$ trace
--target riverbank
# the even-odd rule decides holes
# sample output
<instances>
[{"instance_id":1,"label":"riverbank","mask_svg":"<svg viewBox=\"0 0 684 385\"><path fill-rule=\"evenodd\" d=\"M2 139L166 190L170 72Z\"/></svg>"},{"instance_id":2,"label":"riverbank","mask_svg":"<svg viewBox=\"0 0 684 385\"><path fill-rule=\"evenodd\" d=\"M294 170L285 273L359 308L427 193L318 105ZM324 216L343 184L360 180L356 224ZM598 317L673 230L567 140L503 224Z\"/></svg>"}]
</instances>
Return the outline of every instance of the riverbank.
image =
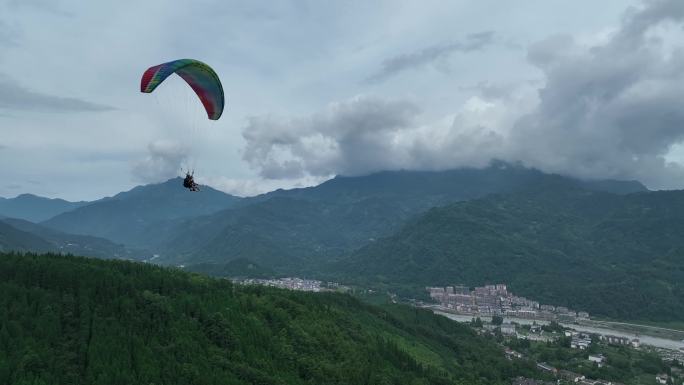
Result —
<instances>
[{"instance_id":1,"label":"riverbank","mask_svg":"<svg viewBox=\"0 0 684 385\"><path fill-rule=\"evenodd\" d=\"M661 334L651 335L655 327L602 321L584 321L583 323L577 324L571 324L561 323L562 326L581 332L602 335L609 335L630 338L638 338L641 344L647 345L659 348L679 351L684 350L684 342L679 338L671 338L665 337ZM483 316L459 314L448 312L433 306L425 306L436 313L456 321L464 323L478 317L486 322L491 322L491 316ZM504 317L504 322L508 322L520 324L534 324L545 325L550 323L549 321L528 319L523 319L508 317Z\"/></svg>"}]
</instances>

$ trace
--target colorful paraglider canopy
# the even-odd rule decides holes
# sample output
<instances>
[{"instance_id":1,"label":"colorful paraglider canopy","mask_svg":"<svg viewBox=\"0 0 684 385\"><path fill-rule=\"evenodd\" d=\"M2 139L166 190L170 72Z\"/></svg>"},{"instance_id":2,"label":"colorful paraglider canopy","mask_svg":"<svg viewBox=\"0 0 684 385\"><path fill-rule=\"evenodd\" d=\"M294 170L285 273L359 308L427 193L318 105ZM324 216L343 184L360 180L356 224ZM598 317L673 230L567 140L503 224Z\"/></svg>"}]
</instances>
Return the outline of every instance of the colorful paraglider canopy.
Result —
<instances>
[{"instance_id":1,"label":"colorful paraglider canopy","mask_svg":"<svg viewBox=\"0 0 684 385\"><path fill-rule=\"evenodd\" d=\"M222 114L224 107L224 95L222 85L217 75L213 69L204 63L193 59L180 59L158 65L151 67L145 71L141 79L141 92L146 93L150 93L170 75L176 73L187 82L197 95L202 103L210 120L218 120Z\"/></svg>"}]
</instances>

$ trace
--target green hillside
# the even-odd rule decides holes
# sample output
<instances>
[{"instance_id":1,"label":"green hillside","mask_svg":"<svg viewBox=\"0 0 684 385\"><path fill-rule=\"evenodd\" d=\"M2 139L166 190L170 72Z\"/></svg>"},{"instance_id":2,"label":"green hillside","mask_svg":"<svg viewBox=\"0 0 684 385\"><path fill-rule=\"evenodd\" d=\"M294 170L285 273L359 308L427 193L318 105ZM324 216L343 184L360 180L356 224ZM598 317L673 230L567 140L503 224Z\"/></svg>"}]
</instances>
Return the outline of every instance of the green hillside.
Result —
<instances>
[{"instance_id":1,"label":"green hillside","mask_svg":"<svg viewBox=\"0 0 684 385\"><path fill-rule=\"evenodd\" d=\"M235 207L207 216L190 218L171 227L156 225L144 235L145 239L159 239L158 252L161 256L158 262L172 264L221 263L239 258L246 258L285 274L311 273L329 261L361 247L378 238L390 236L409 220L433 207L482 197L495 193L510 193L524 191L534 186L561 183L593 190L621 193L647 190L637 182L625 182L608 180L588 182L503 163L495 163L484 169L467 168L435 172L421 171L390 171L355 177L337 177L314 187L289 190L278 190L258 197L242 199Z\"/></svg>"},{"instance_id":2,"label":"green hillside","mask_svg":"<svg viewBox=\"0 0 684 385\"><path fill-rule=\"evenodd\" d=\"M495 196L434 209L410 223L392 237L373 243L332 267L330 271L341 280L362 281L366 284L384 284L407 290L415 296L424 291L424 286L463 283L470 285L499 282L508 283L513 292L551 304L568 306L597 315L628 320L672 321L684 318L684 191L636 193L623 196L589 191L560 183L525 193Z\"/></svg>"},{"instance_id":3,"label":"green hillside","mask_svg":"<svg viewBox=\"0 0 684 385\"><path fill-rule=\"evenodd\" d=\"M94 236L108 239L114 242L136 247L146 247L156 243L158 235L151 236L146 231L151 228L164 228L169 222L173 223L177 220L214 213L232 206L241 199L203 185L201 194L192 194L182 187L182 178L174 178L163 183L138 186L128 191L92 202L87 205L63 213L43 222L45 226L67 233Z\"/></svg>"},{"instance_id":4,"label":"green hillside","mask_svg":"<svg viewBox=\"0 0 684 385\"><path fill-rule=\"evenodd\" d=\"M0 219L0 252L15 251L24 252L28 251L39 252L53 251L53 245L47 241L36 235L29 232L18 229Z\"/></svg>"},{"instance_id":5,"label":"green hillside","mask_svg":"<svg viewBox=\"0 0 684 385\"><path fill-rule=\"evenodd\" d=\"M0 256L0 354L0 383L23 384L409 384L506 384L513 375L535 373L533 367L523 362L514 363L504 359L501 348L461 325L425 311L398 306L381 308L364 304L349 296L337 294L311 294L258 287L235 287L230 282L144 264L70 257L5 254Z\"/></svg>"},{"instance_id":6,"label":"green hillside","mask_svg":"<svg viewBox=\"0 0 684 385\"><path fill-rule=\"evenodd\" d=\"M30 194L22 194L14 198L4 198L0 197L0 216L23 219L34 222L44 221L52 217L68 211L73 210L88 204L90 202L71 202L60 199L51 199L37 196Z\"/></svg>"},{"instance_id":7,"label":"green hillside","mask_svg":"<svg viewBox=\"0 0 684 385\"><path fill-rule=\"evenodd\" d=\"M6 251L50 252L63 254L86 255L93 257L109 259L121 259L142 260L150 256L146 251L132 249L105 239L91 236L68 234L24 220L11 218L0 218L0 250L4 247Z\"/></svg>"}]
</instances>

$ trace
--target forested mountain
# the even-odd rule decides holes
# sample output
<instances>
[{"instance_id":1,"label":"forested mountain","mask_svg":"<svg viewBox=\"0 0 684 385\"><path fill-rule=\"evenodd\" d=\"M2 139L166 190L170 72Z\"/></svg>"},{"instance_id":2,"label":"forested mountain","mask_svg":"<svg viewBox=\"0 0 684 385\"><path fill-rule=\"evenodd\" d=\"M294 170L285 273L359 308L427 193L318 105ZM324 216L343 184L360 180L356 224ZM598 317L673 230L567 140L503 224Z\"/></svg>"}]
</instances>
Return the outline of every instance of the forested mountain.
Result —
<instances>
[{"instance_id":1,"label":"forested mountain","mask_svg":"<svg viewBox=\"0 0 684 385\"><path fill-rule=\"evenodd\" d=\"M258 197L264 199L274 196L283 196L300 199L342 203L347 203L364 200L370 197L401 201L406 205L427 208L438 206L451 202L478 198L494 193L506 193L524 190L530 185L536 185L551 176L538 170L503 162L492 162L491 166L484 168L464 168L441 171L411 171L407 170L378 172L369 175L352 177L338 176L317 186L287 190L277 190ZM634 181L600 180L590 181L582 181L567 177L585 189L621 194L648 191L641 183Z\"/></svg>"},{"instance_id":2,"label":"forested mountain","mask_svg":"<svg viewBox=\"0 0 684 385\"><path fill-rule=\"evenodd\" d=\"M342 279L403 286L417 293L426 285L441 285L459 283L476 285L505 281L514 292L551 304L566 305L600 315L622 319L643 320L675 320L684 318L684 191L651 192L622 195L587 191L560 179L556 182L527 192L493 196L433 209L408 224L392 236L370 244L332 267L330 271Z\"/></svg>"},{"instance_id":3,"label":"forested mountain","mask_svg":"<svg viewBox=\"0 0 684 385\"><path fill-rule=\"evenodd\" d=\"M182 270L204 274L217 277L266 278L273 278L278 275L270 269L261 266L245 258L239 258L228 262L219 264L203 263L186 266Z\"/></svg>"},{"instance_id":4,"label":"forested mountain","mask_svg":"<svg viewBox=\"0 0 684 385\"><path fill-rule=\"evenodd\" d=\"M0 236L5 240L0 242L0 247L5 250L44 252L50 251L56 253L88 256L109 259L109 258L141 260L149 258L150 254L143 250L132 249L105 239L96 237L63 233L25 220L10 218L1 218Z\"/></svg>"},{"instance_id":5,"label":"forested mountain","mask_svg":"<svg viewBox=\"0 0 684 385\"><path fill-rule=\"evenodd\" d=\"M53 250L53 245L38 236L25 231L20 230L3 221L6 219L0 219L0 252L7 251L24 251L45 252Z\"/></svg>"},{"instance_id":6,"label":"forested mountain","mask_svg":"<svg viewBox=\"0 0 684 385\"><path fill-rule=\"evenodd\" d=\"M51 199L37 196L30 194L23 194L13 198L4 198L0 197L0 216L23 219L34 222L39 222L60 214L88 204L88 202L70 202L60 199Z\"/></svg>"},{"instance_id":7,"label":"forested mountain","mask_svg":"<svg viewBox=\"0 0 684 385\"><path fill-rule=\"evenodd\" d=\"M646 190L639 182L602 181L588 182L543 173L539 171L501 163L497 163L486 169L464 169L434 172L403 171L383 172L361 177L338 177L314 187L289 190L280 190L257 197L244 199L235 207L209 216L189 219L170 227L157 226L144 236L161 240L158 249L165 263L221 263L237 258L246 258L283 272L315 271L320 265L360 247L380 237L388 236L399 229L407 220L435 206L482 197L494 193L511 193L537 187L541 188L551 181L562 180L573 186L620 193Z\"/></svg>"},{"instance_id":8,"label":"forested mountain","mask_svg":"<svg viewBox=\"0 0 684 385\"><path fill-rule=\"evenodd\" d=\"M375 237L389 234L413 214L381 199L369 199L359 202L343 204L278 197L274 197L265 201L221 212L209 217L195 218L183 221L161 246L162 261L166 263L222 263L238 258L247 258L283 272L300 272L312 264L319 264L362 246Z\"/></svg>"},{"instance_id":9,"label":"forested mountain","mask_svg":"<svg viewBox=\"0 0 684 385\"><path fill-rule=\"evenodd\" d=\"M339 384L509 384L511 377L521 374L539 375L533 365L523 360L513 362L505 359L500 348L493 341L479 337L467 327L426 311L398 306L372 307L346 295L296 292L258 287L235 287L230 282L144 264L72 257L0 254L0 307L5 310L0 313L0 383L23 384Z\"/></svg>"},{"instance_id":10,"label":"forested mountain","mask_svg":"<svg viewBox=\"0 0 684 385\"><path fill-rule=\"evenodd\" d=\"M145 230L158 226L163 227L167 221L210 214L232 206L241 199L202 185L202 192L192 194L182 187L182 178L175 178L163 183L139 186L129 191L120 193L112 197L101 199L81 208L67 212L50 219L42 224L54 229L69 233L96 236L131 246L148 246L153 240L143 235Z\"/></svg>"}]
</instances>

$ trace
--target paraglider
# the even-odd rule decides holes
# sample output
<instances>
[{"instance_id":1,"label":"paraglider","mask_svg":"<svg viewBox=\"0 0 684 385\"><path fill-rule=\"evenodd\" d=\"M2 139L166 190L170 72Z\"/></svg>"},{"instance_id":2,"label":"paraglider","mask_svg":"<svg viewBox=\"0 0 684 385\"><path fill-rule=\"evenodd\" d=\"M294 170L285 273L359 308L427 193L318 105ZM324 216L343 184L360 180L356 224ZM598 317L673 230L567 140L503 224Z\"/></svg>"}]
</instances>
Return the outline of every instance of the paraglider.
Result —
<instances>
[{"instance_id":1,"label":"paraglider","mask_svg":"<svg viewBox=\"0 0 684 385\"><path fill-rule=\"evenodd\" d=\"M199 186L194 180L194 170L191 174L189 171L187 172L183 182L183 187L187 188L188 189L192 192L200 191Z\"/></svg>"},{"instance_id":2,"label":"paraglider","mask_svg":"<svg viewBox=\"0 0 684 385\"><path fill-rule=\"evenodd\" d=\"M223 112L225 103L223 88L219 78L215 71L208 65L200 61L192 59L180 59L150 67L142 75L140 86L140 91L144 93L151 93L166 79L171 75L175 73L185 81L193 90L201 102L209 120L218 120L221 116ZM194 172L187 172L183 182L183 186L193 192L200 191L198 186L194 179Z\"/></svg>"},{"instance_id":3,"label":"paraglider","mask_svg":"<svg viewBox=\"0 0 684 385\"><path fill-rule=\"evenodd\" d=\"M223 88L218 76L213 69L204 63L193 59L180 59L150 67L144 73L141 79L141 84L140 88L142 93L151 93L169 76L174 73L183 78L198 96L206 111L209 119L213 120L217 120L221 117L225 104Z\"/></svg>"}]
</instances>

